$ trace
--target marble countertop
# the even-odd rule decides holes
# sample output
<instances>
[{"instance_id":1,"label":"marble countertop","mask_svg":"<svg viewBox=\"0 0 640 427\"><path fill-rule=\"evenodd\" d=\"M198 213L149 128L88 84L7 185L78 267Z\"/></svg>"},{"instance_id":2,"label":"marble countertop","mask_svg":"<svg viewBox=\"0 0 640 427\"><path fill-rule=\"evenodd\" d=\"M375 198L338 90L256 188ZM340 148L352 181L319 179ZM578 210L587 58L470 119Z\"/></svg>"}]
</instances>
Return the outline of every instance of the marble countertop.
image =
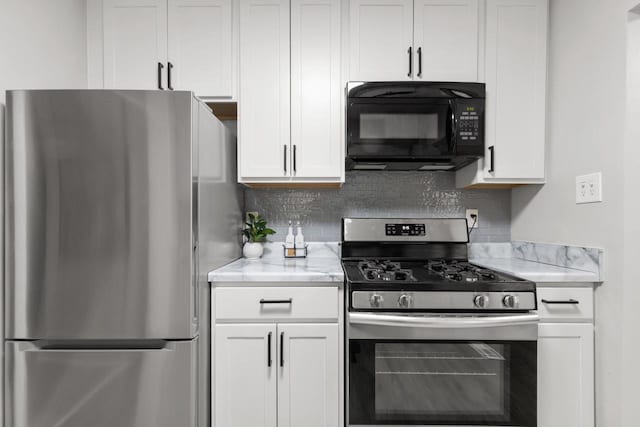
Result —
<instances>
[{"instance_id":1,"label":"marble countertop","mask_svg":"<svg viewBox=\"0 0 640 427\"><path fill-rule=\"evenodd\" d=\"M344 276L339 253L339 247L337 243L329 242L325 243L309 243L308 257L303 259L287 259L283 257L281 244L275 243L269 243L265 245L265 252L262 258L255 260L250 260L242 258L209 273L208 278L210 282L309 282L313 283L326 282L344 282Z\"/></svg>"},{"instance_id":2,"label":"marble countertop","mask_svg":"<svg viewBox=\"0 0 640 427\"><path fill-rule=\"evenodd\" d=\"M599 278L597 274L592 272L542 263L538 262L508 257L510 258L472 258L469 262L501 272L514 275L538 283L561 283L566 282L583 283L592 283L599 282Z\"/></svg>"},{"instance_id":3,"label":"marble countertop","mask_svg":"<svg viewBox=\"0 0 640 427\"><path fill-rule=\"evenodd\" d=\"M602 282L602 251L589 248L568 247L516 242L507 243L471 244L469 248L470 261L479 265L536 282L540 284L563 283L595 283ZM338 242L310 242L309 247L309 256L304 259L284 259L282 252L282 243L266 243L264 256L257 260L249 260L242 258L209 273L208 278L210 282L251 282L340 283L345 281L340 259L340 248Z\"/></svg>"}]
</instances>

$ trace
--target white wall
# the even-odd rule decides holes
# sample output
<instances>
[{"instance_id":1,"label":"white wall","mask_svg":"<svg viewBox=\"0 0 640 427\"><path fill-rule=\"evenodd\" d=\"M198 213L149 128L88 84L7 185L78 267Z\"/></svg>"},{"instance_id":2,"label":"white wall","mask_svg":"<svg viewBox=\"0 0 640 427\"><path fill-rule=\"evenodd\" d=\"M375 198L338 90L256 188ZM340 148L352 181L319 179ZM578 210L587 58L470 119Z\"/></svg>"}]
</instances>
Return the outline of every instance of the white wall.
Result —
<instances>
[{"instance_id":1,"label":"white wall","mask_svg":"<svg viewBox=\"0 0 640 427\"><path fill-rule=\"evenodd\" d=\"M637 366L640 349L640 284L637 278L636 266L640 257L640 221L638 217L640 210L640 166L640 0L634 0L634 12L628 14L627 33L627 81L626 85L627 105L627 131L624 150L624 222L625 231L624 242L624 314L623 355L622 368L624 372L622 393L623 397L623 422L625 426L631 426L638 423L637 407L639 398L640 370Z\"/></svg>"},{"instance_id":2,"label":"white wall","mask_svg":"<svg viewBox=\"0 0 640 427\"><path fill-rule=\"evenodd\" d=\"M86 0L0 0L0 104L5 102L5 89L76 88L87 88L86 9Z\"/></svg>"},{"instance_id":3,"label":"white wall","mask_svg":"<svg viewBox=\"0 0 640 427\"><path fill-rule=\"evenodd\" d=\"M87 88L86 9L85 0L0 0L0 144L4 138L4 113L5 91L10 89ZM3 157L4 150L0 148L0 200L3 200ZM0 342L3 330L3 308L0 291ZM3 228L0 226L0 260L3 260ZM0 262L0 286L3 278L2 262ZM3 208L0 212L0 225L2 222ZM0 405L0 421L2 418L2 405ZM0 402L2 398L2 387L0 387Z\"/></svg>"},{"instance_id":4,"label":"white wall","mask_svg":"<svg viewBox=\"0 0 640 427\"><path fill-rule=\"evenodd\" d=\"M623 310L625 293L623 251L624 231L623 225L624 193L623 153L625 129L625 81L627 0L550 0L550 24L547 150L547 182L545 186L514 189L512 200L512 239L603 247L605 251L605 283L596 290L596 420L598 427L637 426L637 417L629 424L622 424L623 411L638 405L624 401L623 385L631 373L628 361L623 358L623 340L633 334L633 325L624 324L628 317ZM603 203L575 205L575 176L598 171L603 173ZM636 391L632 397L637 401L638 395Z\"/></svg>"}]
</instances>

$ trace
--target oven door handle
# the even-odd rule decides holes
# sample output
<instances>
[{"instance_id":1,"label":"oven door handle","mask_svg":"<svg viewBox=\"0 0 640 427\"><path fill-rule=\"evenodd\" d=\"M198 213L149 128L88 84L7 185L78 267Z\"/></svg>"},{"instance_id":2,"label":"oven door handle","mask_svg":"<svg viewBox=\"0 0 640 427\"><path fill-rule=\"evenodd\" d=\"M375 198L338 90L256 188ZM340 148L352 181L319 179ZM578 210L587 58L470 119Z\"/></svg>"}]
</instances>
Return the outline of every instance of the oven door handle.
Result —
<instances>
[{"instance_id":1,"label":"oven door handle","mask_svg":"<svg viewBox=\"0 0 640 427\"><path fill-rule=\"evenodd\" d=\"M379 326L393 326L435 328L478 328L512 326L518 326L532 324L536 324L540 321L538 314L528 314L501 316L414 316L360 313L353 312L348 314L348 320L350 324L370 325Z\"/></svg>"}]
</instances>

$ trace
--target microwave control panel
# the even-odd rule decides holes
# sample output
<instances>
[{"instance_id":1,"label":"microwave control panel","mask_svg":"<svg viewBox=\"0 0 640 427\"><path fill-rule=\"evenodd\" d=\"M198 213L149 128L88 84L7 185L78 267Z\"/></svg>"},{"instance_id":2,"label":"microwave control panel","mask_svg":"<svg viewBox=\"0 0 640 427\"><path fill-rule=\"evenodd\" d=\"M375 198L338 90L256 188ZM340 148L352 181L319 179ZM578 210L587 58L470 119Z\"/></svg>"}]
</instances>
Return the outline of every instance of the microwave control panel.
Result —
<instances>
[{"instance_id":1,"label":"microwave control panel","mask_svg":"<svg viewBox=\"0 0 640 427\"><path fill-rule=\"evenodd\" d=\"M458 128L458 133L460 140L465 141L473 142L478 140L480 136L480 115L470 107L466 111L462 111L459 117Z\"/></svg>"}]
</instances>

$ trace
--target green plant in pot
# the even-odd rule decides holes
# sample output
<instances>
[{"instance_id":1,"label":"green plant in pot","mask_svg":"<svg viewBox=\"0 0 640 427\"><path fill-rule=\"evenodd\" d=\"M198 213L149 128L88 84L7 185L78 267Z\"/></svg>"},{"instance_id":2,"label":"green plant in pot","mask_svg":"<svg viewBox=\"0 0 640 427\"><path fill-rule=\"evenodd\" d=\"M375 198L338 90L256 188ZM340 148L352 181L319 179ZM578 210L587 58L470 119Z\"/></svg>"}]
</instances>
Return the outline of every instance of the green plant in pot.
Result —
<instances>
[{"instance_id":1,"label":"green plant in pot","mask_svg":"<svg viewBox=\"0 0 640 427\"><path fill-rule=\"evenodd\" d=\"M245 223L245 227L242 231L242 233L246 239L243 249L243 255L248 259L257 259L261 257L264 251L263 244L267 239L268 236L275 234L274 230L267 227L267 222L260 214L248 213L249 221Z\"/></svg>"}]
</instances>

